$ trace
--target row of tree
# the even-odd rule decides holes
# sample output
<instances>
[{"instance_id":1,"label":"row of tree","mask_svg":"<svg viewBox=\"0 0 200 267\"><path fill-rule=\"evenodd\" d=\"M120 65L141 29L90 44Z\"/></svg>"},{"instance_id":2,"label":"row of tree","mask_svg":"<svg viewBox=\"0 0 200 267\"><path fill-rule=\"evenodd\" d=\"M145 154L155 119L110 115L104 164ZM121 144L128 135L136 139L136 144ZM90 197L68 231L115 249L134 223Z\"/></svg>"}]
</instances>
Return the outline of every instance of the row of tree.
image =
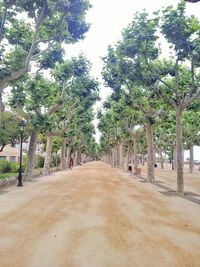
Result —
<instances>
[{"instance_id":1,"label":"row of tree","mask_svg":"<svg viewBox=\"0 0 200 267\"><path fill-rule=\"evenodd\" d=\"M131 146L134 154L134 164L138 165L138 158L142 159L147 153L147 182L154 181L155 152L159 153L163 162L163 153L168 155L169 159L174 155L176 159L177 179L177 193L184 193L183 158L183 147L191 149L191 157L190 170L194 169L192 151L194 145L199 143L200 121L200 75L199 71L200 53L200 23L196 17L186 15L186 1L181 1L176 8L170 6L151 15L144 11L136 13L131 23L123 30L121 41L108 49L107 57L103 58L104 66L102 74L106 85L112 89L112 94L104 105L104 109L99 112L100 123L99 128L102 133L101 142L101 154L106 161L124 166L124 152L129 160ZM166 59L163 55L163 50L167 55Z\"/></svg>"},{"instance_id":2,"label":"row of tree","mask_svg":"<svg viewBox=\"0 0 200 267\"><path fill-rule=\"evenodd\" d=\"M52 156L52 147L57 147L57 150L61 149L61 167L65 169L70 157L73 153L75 164L80 160L81 154L95 156L96 152L96 145L94 137L94 127L92 123L94 117L93 104L99 99L98 95L99 85L97 80L90 76L91 63L82 54L77 57L67 58L65 54L66 44L71 44L83 39L90 26L85 22L85 15L90 6L88 0L36 0L30 1L0 0L0 82L0 137L1 151L7 144L16 142L19 135L17 124L23 118L26 122L26 128L25 137L30 139L29 143L28 156L24 177L26 179L32 179L34 172L36 151L38 140L45 143L45 160L42 174L49 174ZM3 99L3 94L9 89L9 96Z\"/></svg>"}]
</instances>

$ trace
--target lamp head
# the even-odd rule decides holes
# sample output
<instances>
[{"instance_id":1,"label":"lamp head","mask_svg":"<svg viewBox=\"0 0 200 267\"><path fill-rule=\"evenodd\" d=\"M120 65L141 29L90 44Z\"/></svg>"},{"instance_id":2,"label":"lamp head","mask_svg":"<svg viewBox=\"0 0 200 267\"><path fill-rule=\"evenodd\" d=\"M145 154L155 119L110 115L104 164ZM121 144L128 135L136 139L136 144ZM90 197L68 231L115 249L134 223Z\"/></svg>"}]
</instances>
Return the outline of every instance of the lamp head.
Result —
<instances>
[{"instance_id":1,"label":"lamp head","mask_svg":"<svg viewBox=\"0 0 200 267\"><path fill-rule=\"evenodd\" d=\"M26 125L24 120L21 120L18 125L19 127L20 132L24 132L25 126Z\"/></svg>"}]
</instances>

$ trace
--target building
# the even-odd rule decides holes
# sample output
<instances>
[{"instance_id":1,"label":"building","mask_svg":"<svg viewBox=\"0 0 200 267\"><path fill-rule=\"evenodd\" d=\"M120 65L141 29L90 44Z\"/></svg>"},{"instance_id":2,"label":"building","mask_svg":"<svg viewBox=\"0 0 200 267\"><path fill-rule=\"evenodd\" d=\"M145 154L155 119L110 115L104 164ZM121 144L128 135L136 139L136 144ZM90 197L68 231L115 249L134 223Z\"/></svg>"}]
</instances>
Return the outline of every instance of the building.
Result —
<instances>
[{"instance_id":1,"label":"building","mask_svg":"<svg viewBox=\"0 0 200 267\"><path fill-rule=\"evenodd\" d=\"M0 160L6 160L10 162L19 162L19 145L11 146L13 145L6 145L3 150L4 151L0 152Z\"/></svg>"},{"instance_id":2,"label":"building","mask_svg":"<svg viewBox=\"0 0 200 267\"><path fill-rule=\"evenodd\" d=\"M20 154L20 144L16 144L14 145L6 145L3 150L4 151L0 152L0 160L6 160L10 162L19 162ZM44 155L42 148L42 145L38 142L37 144L36 155L41 155L45 156ZM29 146L29 142L25 142L27 143L23 143L23 154L26 154L28 150Z\"/></svg>"}]
</instances>

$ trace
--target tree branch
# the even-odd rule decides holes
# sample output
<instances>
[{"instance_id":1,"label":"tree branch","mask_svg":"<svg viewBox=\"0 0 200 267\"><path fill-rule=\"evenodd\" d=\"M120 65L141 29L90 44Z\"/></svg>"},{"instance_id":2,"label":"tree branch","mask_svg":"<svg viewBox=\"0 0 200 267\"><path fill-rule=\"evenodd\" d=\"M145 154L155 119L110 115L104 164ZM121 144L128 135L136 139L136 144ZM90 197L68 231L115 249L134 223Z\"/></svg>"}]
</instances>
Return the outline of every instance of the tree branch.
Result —
<instances>
[{"instance_id":1,"label":"tree branch","mask_svg":"<svg viewBox=\"0 0 200 267\"><path fill-rule=\"evenodd\" d=\"M38 37L39 31L44 19L46 8L46 4L45 4L42 9L40 13L39 19L38 20L38 24L36 25L35 32L33 39L32 44L30 48L27 56L25 62L24 66L20 69L11 73L11 74L4 78L0 80L0 90L2 90L7 86L9 81L15 80L22 76L24 73L28 72L30 65L31 60L36 46L36 42Z\"/></svg>"},{"instance_id":2,"label":"tree branch","mask_svg":"<svg viewBox=\"0 0 200 267\"><path fill-rule=\"evenodd\" d=\"M0 29L0 44L2 40L3 39L4 25L6 20L7 12L7 7L5 7L1 22Z\"/></svg>"},{"instance_id":3,"label":"tree branch","mask_svg":"<svg viewBox=\"0 0 200 267\"><path fill-rule=\"evenodd\" d=\"M183 103L183 110L187 107L195 100L196 100L200 99L200 89L199 87L196 93L197 94L195 94L191 97L186 97L185 101Z\"/></svg>"},{"instance_id":4,"label":"tree branch","mask_svg":"<svg viewBox=\"0 0 200 267\"><path fill-rule=\"evenodd\" d=\"M4 143L3 145L1 145L0 151L1 153L6 145Z\"/></svg>"},{"instance_id":5,"label":"tree branch","mask_svg":"<svg viewBox=\"0 0 200 267\"><path fill-rule=\"evenodd\" d=\"M36 59L41 55L47 51L53 46L54 42L54 41L50 42L49 42L47 47L43 50L39 52L31 57L31 60L35 60Z\"/></svg>"},{"instance_id":6,"label":"tree branch","mask_svg":"<svg viewBox=\"0 0 200 267\"><path fill-rule=\"evenodd\" d=\"M25 64L26 65L28 66L30 63L33 53L35 49L37 40L39 33L40 28L44 20L46 8L46 4L45 3L41 10L38 20L38 23L36 25L35 31L32 43L28 54L26 59Z\"/></svg>"}]
</instances>

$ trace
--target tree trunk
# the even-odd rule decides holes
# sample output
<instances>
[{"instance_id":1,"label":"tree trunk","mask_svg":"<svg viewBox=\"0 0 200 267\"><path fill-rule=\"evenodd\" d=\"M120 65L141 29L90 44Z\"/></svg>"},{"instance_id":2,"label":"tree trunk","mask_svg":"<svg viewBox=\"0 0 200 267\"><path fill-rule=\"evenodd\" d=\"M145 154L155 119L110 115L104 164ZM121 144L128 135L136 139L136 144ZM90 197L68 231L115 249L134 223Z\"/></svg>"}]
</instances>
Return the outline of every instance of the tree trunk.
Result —
<instances>
[{"instance_id":1,"label":"tree trunk","mask_svg":"<svg viewBox=\"0 0 200 267\"><path fill-rule=\"evenodd\" d=\"M117 167L121 166L120 165L120 145L117 145L116 149L117 157Z\"/></svg>"},{"instance_id":2,"label":"tree trunk","mask_svg":"<svg viewBox=\"0 0 200 267\"><path fill-rule=\"evenodd\" d=\"M119 145L116 145L116 166L117 168L120 164L120 156Z\"/></svg>"},{"instance_id":3,"label":"tree trunk","mask_svg":"<svg viewBox=\"0 0 200 267\"><path fill-rule=\"evenodd\" d=\"M3 96L3 93L0 89L0 114L4 111L5 107L3 103L3 98L2 100Z\"/></svg>"},{"instance_id":4,"label":"tree trunk","mask_svg":"<svg viewBox=\"0 0 200 267\"><path fill-rule=\"evenodd\" d=\"M120 156L120 167L123 171L124 167L124 146L123 142L121 143L120 144L119 150Z\"/></svg>"},{"instance_id":5,"label":"tree trunk","mask_svg":"<svg viewBox=\"0 0 200 267\"><path fill-rule=\"evenodd\" d=\"M114 149L115 153L115 159L114 163L115 165L113 166L117 167L118 165L118 146L116 145Z\"/></svg>"},{"instance_id":6,"label":"tree trunk","mask_svg":"<svg viewBox=\"0 0 200 267\"><path fill-rule=\"evenodd\" d=\"M65 139L63 139L61 150L61 167L62 169L66 169L66 143L67 143Z\"/></svg>"},{"instance_id":7,"label":"tree trunk","mask_svg":"<svg viewBox=\"0 0 200 267\"><path fill-rule=\"evenodd\" d=\"M167 154L165 150L164 155L164 159L166 167L168 164Z\"/></svg>"},{"instance_id":8,"label":"tree trunk","mask_svg":"<svg viewBox=\"0 0 200 267\"><path fill-rule=\"evenodd\" d=\"M144 155L142 155L141 162L142 166L144 166L146 161L146 156Z\"/></svg>"},{"instance_id":9,"label":"tree trunk","mask_svg":"<svg viewBox=\"0 0 200 267\"><path fill-rule=\"evenodd\" d=\"M177 168L177 149L176 144L173 149L173 156L174 154L173 158L174 164L173 165L175 171Z\"/></svg>"},{"instance_id":10,"label":"tree trunk","mask_svg":"<svg viewBox=\"0 0 200 267\"><path fill-rule=\"evenodd\" d=\"M39 133L39 129L36 128L32 131L30 139L29 147L27 155L27 162L25 171L24 176L24 180L31 180L34 174L35 160L36 151L37 147L37 142Z\"/></svg>"},{"instance_id":11,"label":"tree trunk","mask_svg":"<svg viewBox=\"0 0 200 267\"><path fill-rule=\"evenodd\" d=\"M112 150L112 166L115 167L115 147L113 147Z\"/></svg>"},{"instance_id":12,"label":"tree trunk","mask_svg":"<svg viewBox=\"0 0 200 267\"><path fill-rule=\"evenodd\" d=\"M164 160L162 150L160 150L160 163L161 169L164 169Z\"/></svg>"},{"instance_id":13,"label":"tree trunk","mask_svg":"<svg viewBox=\"0 0 200 267\"><path fill-rule=\"evenodd\" d=\"M66 156L66 168L69 169L70 167L69 166L70 158L71 150L69 146L67 147Z\"/></svg>"},{"instance_id":14,"label":"tree trunk","mask_svg":"<svg viewBox=\"0 0 200 267\"><path fill-rule=\"evenodd\" d=\"M177 162L177 193L182 194L184 193L184 185L183 168L183 150L182 133L182 114L181 107L177 107L176 110L176 144Z\"/></svg>"},{"instance_id":15,"label":"tree trunk","mask_svg":"<svg viewBox=\"0 0 200 267\"><path fill-rule=\"evenodd\" d=\"M43 175L45 175L50 173L51 157L52 150L53 138L52 134L49 131L47 134L47 138L46 149L45 160L43 170Z\"/></svg>"},{"instance_id":16,"label":"tree trunk","mask_svg":"<svg viewBox=\"0 0 200 267\"><path fill-rule=\"evenodd\" d=\"M137 141L134 137L134 167L137 168L138 166L137 152Z\"/></svg>"},{"instance_id":17,"label":"tree trunk","mask_svg":"<svg viewBox=\"0 0 200 267\"><path fill-rule=\"evenodd\" d=\"M115 155L115 156L114 159L115 157L114 166L117 167L118 161L118 149L117 144L114 149L115 153L114 151Z\"/></svg>"},{"instance_id":18,"label":"tree trunk","mask_svg":"<svg viewBox=\"0 0 200 267\"><path fill-rule=\"evenodd\" d=\"M190 173L193 173L194 167L194 147L192 144L190 147L190 158L189 167Z\"/></svg>"},{"instance_id":19,"label":"tree trunk","mask_svg":"<svg viewBox=\"0 0 200 267\"><path fill-rule=\"evenodd\" d=\"M125 166L125 170L128 170L128 166L130 161L131 156L130 158L131 150L131 146L129 142L128 146L126 158Z\"/></svg>"},{"instance_id":20,"label":"tree trunk","mask_svg":"<svg viewBox=\"0 0 200 267\"><path fill-rule=\"evenodd\" d=\"M103 158L103 161L108 164L109 162L109 155L107 154L105 154Z\"/></svg>"},{"instance_id":21,"label":"tree trunk","mask_svg":"<svg viewBox=\"0 0 200 267\"><path fill-rule=\"evenodd\" d=\"M74 166L77 166L78 162L78 148L75 152L74 161Z\"/></svg>"},{"instance_id":22,"label":"tree trunk","mask_svg":"<svg viewBox=\"0 0 200 267\"><path fill-rule=\"evenodd\" d=\"M111 165L112 165L112 150L108 155L108 162L107 163Z\"/></svg>"},{"instance_id":23,"label":"tree trunk","mask_svg":"<svg viewBox=\"0 0 200 267\"><path fill-rule=\"evenodd\" d=\"M154 180L154 150L153 137L153 133L152 128L149 122L147 122L145 126L146 133L147 145L147 177L147 182L153 182Z\"/></svg>"}]
</instances>

